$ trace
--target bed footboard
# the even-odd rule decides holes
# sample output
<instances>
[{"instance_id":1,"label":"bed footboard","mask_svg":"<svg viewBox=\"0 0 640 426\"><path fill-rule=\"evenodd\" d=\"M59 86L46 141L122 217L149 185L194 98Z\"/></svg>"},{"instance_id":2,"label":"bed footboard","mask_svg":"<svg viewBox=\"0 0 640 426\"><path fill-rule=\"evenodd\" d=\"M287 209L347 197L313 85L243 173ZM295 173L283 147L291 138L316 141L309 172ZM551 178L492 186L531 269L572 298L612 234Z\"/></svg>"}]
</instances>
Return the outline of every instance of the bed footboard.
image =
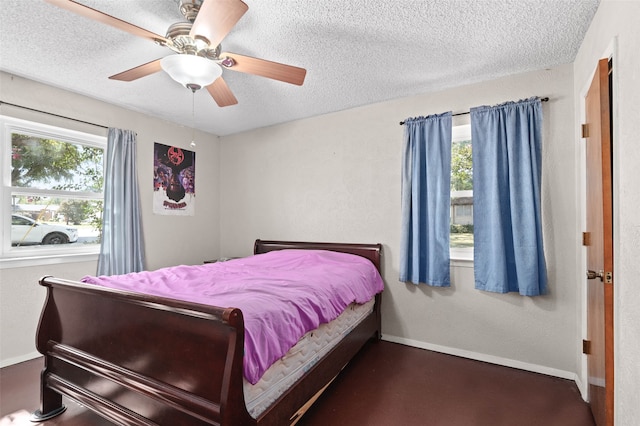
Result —
<instances>
[{"instance_id":1,"label":"bed footboard","mask_svg":"<svg viewBox=\"0 0 640 426\"><path fill-rule=\"evenodd\" d=\"M37 348L45 357L45 367L41 375L41 407L34 415L34 420L45 420L64 411L61 394L66 395L117 424L144 425L256 424L246 411L242 387L242 364L244 329L242 313L237 309L226 309L84 285L76 282L45 277L40 282L48 291L37 335Z\"/></svg>"}]
</instances>

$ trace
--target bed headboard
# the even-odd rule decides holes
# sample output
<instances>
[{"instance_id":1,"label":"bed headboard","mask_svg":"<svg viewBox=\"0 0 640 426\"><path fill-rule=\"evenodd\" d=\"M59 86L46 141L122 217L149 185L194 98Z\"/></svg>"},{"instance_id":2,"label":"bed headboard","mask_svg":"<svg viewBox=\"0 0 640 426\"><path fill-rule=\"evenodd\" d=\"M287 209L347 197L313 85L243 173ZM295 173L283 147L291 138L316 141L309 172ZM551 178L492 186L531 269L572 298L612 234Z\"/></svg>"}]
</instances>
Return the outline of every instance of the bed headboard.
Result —
<instances>
[{"instance_id":1,"label":"bed headboard","mask_svg":"<svg viewBox=\"0 0 640 426\"><path fill-rule=\"evenodd\" d=\"M254 254L260 254L275 250L292 249L301 249L324 250L334 251L348 253L358 255L367 258L375 265L379 272L381 272L381 260L382 244L339 243L315 242L274 241L276 240L264 240L256 239L254 246Z\"/></svg>"}]
</instances>

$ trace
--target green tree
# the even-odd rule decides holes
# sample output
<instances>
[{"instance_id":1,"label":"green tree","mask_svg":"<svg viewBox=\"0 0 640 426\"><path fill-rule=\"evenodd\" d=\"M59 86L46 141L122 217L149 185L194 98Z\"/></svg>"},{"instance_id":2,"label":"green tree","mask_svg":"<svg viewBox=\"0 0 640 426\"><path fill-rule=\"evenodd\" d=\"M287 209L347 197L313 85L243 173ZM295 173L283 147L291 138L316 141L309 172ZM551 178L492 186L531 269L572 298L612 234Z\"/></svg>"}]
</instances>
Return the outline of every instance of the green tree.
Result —
<instances>
[{"instance_id":1,"label":"green tree","mask_svg":"<svg viewBox=\"0 0 640 426\"><path fill-rule=\"evenodd\" d=\"M89 201L70 200L62 202L58 211L59 213L64 215L67 224L71 224L78 225L91 214L91 206Z\"/></svg>"},{"instance_id":2,"label":"green tree","mask_svg":"<svg viewBox=\"0 0 640 426\"><path fill-rule=\"evenodd\" d=\"M12 186L21 187L44 187L63 190L101 192L103 183L102 174L103 151L102 149L51 139L39 138L20 134L12 133L12 167L11 172Z\"/></svg>"},{"instance_id":3,"label":"green tree","mask_svg":"<svg viewBox=\"0 0 640 426\"><path fill-rule=\"evenodd\" d=\"M452 169L451 186L452 191L473 190L472 148L471 141L453 142L452 149L452 160L451 165Z\"/></svg>"}]
</instances>

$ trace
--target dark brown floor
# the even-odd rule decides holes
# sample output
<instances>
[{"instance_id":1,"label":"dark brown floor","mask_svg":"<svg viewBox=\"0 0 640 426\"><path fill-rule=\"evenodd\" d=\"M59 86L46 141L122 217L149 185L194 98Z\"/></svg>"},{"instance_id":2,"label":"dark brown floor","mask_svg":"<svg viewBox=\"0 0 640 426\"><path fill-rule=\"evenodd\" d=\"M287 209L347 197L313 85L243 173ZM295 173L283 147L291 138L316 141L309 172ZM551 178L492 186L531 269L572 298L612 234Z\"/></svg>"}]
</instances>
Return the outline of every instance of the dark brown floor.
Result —
<instances>
[{"instance_id":1,"label":"dark brown floor","mask_svg":"<svg viewBox=\"0 0 640 426\"><path fill-rule=\"evenodd\" d=\"M446 355L387 342L374 342L366 346L334 382L300 421L297 426L357 425L494 426L594 426L593 420L587 404L583 401L575 384L571 381ZM38 405L38 378L43 360L39 359L0 369L0 426L31 425L27 417ZM112 424L67 399L67 413L39 425L92 426L107 426Z\"/></svg>"}]
</instances>

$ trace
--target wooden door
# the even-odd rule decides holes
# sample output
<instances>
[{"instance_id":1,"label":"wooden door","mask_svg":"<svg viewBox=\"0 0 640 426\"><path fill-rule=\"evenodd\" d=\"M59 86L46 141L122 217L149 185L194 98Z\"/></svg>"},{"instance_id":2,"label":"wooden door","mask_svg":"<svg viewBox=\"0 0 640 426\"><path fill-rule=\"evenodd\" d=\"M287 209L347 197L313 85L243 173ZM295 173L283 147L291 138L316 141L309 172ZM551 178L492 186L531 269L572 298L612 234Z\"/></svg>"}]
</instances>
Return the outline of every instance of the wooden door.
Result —
<instances>
[{"instance_id":1,"label":"wooden door","mask_svg":"<svg viewBox=\"0 0 640 426\"><path fill-rule=\"evenodd\" d=\"M610 63L606 58L599 61L597 70L585 100L586 120L587 120L585 132L586 139L586 226L585 243L587 251L587 284L588 288L587 315L587 338L590 346L588 357L588 379L590 404L597 426L613 426L613 305L614 277L613 272L612 181L610 82Z\"/></svg>"}]
</instances>

